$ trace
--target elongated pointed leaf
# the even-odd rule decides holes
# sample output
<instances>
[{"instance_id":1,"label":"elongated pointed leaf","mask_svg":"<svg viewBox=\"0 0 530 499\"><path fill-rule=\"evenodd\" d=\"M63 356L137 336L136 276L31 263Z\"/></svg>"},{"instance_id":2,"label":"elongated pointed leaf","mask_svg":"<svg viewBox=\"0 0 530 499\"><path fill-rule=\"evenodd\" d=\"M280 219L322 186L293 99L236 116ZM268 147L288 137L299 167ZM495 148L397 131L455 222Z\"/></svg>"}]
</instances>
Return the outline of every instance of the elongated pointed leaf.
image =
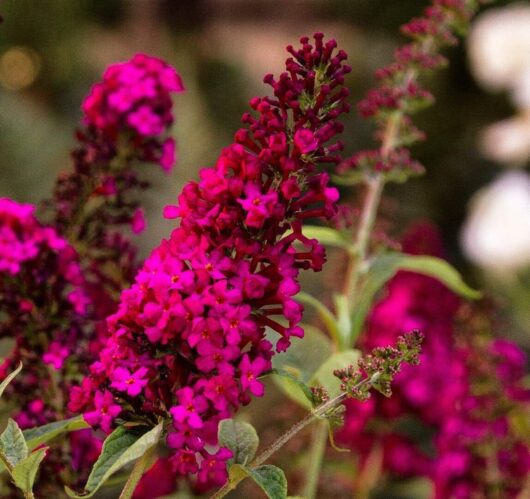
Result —
<instances>
[{"instance_id":1,"label":"elongated pointed leaf","mask_svg":"<svg viewBox=\"0 0 530 499\"><path fill-rule=\"evenodd\" d=\"M250 462L254 457L259 445L259 438L253 426L247 423L236 421L232 419L225 419L220 422L218 433L219 445L229 448L233 452L234 456L229 462L244 465Z\"/></svg>"},{"instance_id":2,"label":"elongated pointed leaf","mask_svg":"<svg viewBox=\"0 0 530 499\"><path fill-rule=\"evenodd\" d=\"M297 379L296 375L284 376L273 376L274 382L281 390L285 395L302 407L308 410L311 410L312 404L302 390L301 385L302 382ZM279 372L288 373L287 371L281 371Z\"/></svg>"},{"instance_id":3,"label":"elongated pointed leaf","mask_svg":"<svg viewBox=\"0 0 530 499\"><path fill-rule=\"evenodd\" d=\"M341 383L339 379L333 375L333 372L338 369L346 368L350 365L356 366L360 356L360 350L350 349L336 353L331 356L319 367L310 383L311 385L320 384L327 390L331 398L333 398L340 394L340 387Z\"/></svg>"},{"instance_id":4,"label":"elongated pointed leaf","mask_svg":"<svg viewBox=\"0 0 530 499\"><path fill-rule=\"evenodd\" d=\"M137 460L118 499L131 499L133 496L136 488L142 477L153 461L153 454L156 448L151 447Z\"/></svg>"},{"instance_id":5,"label":"elongated pointed leaf","mask_svg":"<svg viewBox=\"0 0 530 499\"><path fill-rule=\"evenodd\" d=\"M297 403L306 408L311 409L311 404L298 383L301 382L307 384L321 364L331 355L333 348L329 339L316 328L308 325L303 324L305 335L303 339L294 338L291 347L285 352L275 355L272 360L273 368L279 371L289 373L298 381L296 382L285 376L274 376L274 382L284 393Z\"/></svg>"},{"instance_id":6,"label":"elongated pointed leaf","mask_svg":"<svg viewBox=\"0 0 530 499\"><path fill-rule=\"evenodd\" d=\"M24 438L30 451L34 449L40 445L49 441L61 434L88 428L90 428L81 415L72 418L47 424L42 426L28 429L23 431Z\"/></svg>"},{"instance_id":7,"label":"elongated pointed leaf","mask_svg":"<svg viewBox=\"0 0 530 499\"><path fill-rule=\"evenodd\" d=\"M347 297L343 294L334 294L333 299L337 315L337 320L338 332L342 348L346 348L351 346L354 344L350 341L350 337L352 328L352 322L350 308L350 304Z\"/></svg>"},{"instance_id":8,"label":"elongated pointed leaf","mask_svg":"<svg viewBox=\"0 0 530 499\"><path fill-rule=\"evenodd\" d=\"M304 292L300 292L295 297L295 299L305 305L312 306L317 311L318 315L324 324L331 337L337 345L341 346L341 339L339 331L339 326L336 318L332 312L318 299Z\"/></svg>"},{"instance_id":9,"label":"elongated pointed leaf","mask_svg":"<svg viewBox=\"0 0 530 499\"><path fill-rule=\"evenodd\" d=\"M233 464L228 468L229 476L229 482L237 486L237 484L248 476L249 476L249 469L239 464Z\"/></svg>"},{"instance_id":10,"label":"elongated pointed leaf","mask_svg":"<svg viewBox=\"0 0 530 499\"><path fill-rule=\"evenodd\" d=\"M330 246L340 247L349 251L353 251L353 246L351 240L347 238L340 232L333 228L320 226L305 226L303 229L303 236L313 239L317 239L322 244Z\"/></svg>"},{"instance_id":11,"label":"elongated pointed leaf","mask_svg":"<svg viewBox=\"0 0 530 499\"><path fill-rule=\"evenodd\" d=\"M21 371L22 367L22 363L20 362L17 368L4 379L0 384L0 398L7 387L16 375Z\"/></svg>"},{"instance_id":12,"label":"elongated pointed leaf","mask_svg":"<svg viewBox=\"0 0 530 499\"><path fill-rule=\"evenodd\" d=\"M270 373L281 378L281 380L277 382L282 384L282 390L288 390L291 397L299 401L299 404L309 409L313 408L314 400L313 395L310 387L297 376L295 374L284 369L272 369Z\"/></svg>"},{"instance_id":13,"label":"elongated pointed leaf","mask_svg":"<svg viewBox=\"0 0 530 499\"><path fill-rule=\"evenodd\" d=\"M10 465L14 467L21 461L27 457L28 453L28 448L22 432L17 423L10 418L4 431L0 436L0 448L3 454Z\"/></svg>"},{"instance_id":14,"label":"elongated pointed leaf","mask_svg":"<svg viewBox=\"0 0 530 499\"><path fill-rule=\"evenodd\" d=\"M265 493L269 499L287 499L287 481L284 472L278 467L271 465L264 465L256 468L247 469L249 475L261 488Z\"/></svg>"},{"instance_id":15,"label":"elongated pointed leaf","mask_svg":"<svg viewBox=\"0 0 530 499\"><path fill-rule=\"evenodd\" d=\"M464 281L460 273L450 264L446 261L436 257L420 255L410 255L397 253L383 256L382 265L394 265L397 270L406 270L419 273L436 279L441 282L454 292L462 297L470 299L479 299L482 295L480 292L469 287ZM385 262L385 256L388 257Z\"/></svg>"},{"instance_id":16,"label":"elongated pointed leaf","mask_svg":"<svg viewBox=\"0 0 530 499\"><path fill-rule=\"evenodd\" d=\"M103 445L101 454L93 467L86 484L84 492L80 494L76 493L69 488L65 487L66 492L69 497L76 498L85 498L92 497L110 476L127 464L139 458L159 441L163 430L163 423L161 423L148 431L144 428L137 427L129 430L119 426L115 431L108 436Z\"/></svg>"},{"instance_id":17,"label":"elongated pointed leaf","mask_svg":"<svg viewBox=\"0 0 530 499\"><path fill-rule=\"evenodd\" d=\"M48 449L46 446L31 453L24 459L15 466L12 472L12 477L16 486L24 492L28 492L32 491L33 486L40 464L44 458Z\"/></svg>"},{"instance_id":18,"label":"elongated pointed leaf","mask_svg":"<svg viewBox=\"0 0 530 499\"><path fill-rule=\"evenodd\" d=\"M356 339L362 328L367 315L378 291L400 270L405 270L418 273L435 278L459 295L471 299L480 299L481 293L471 288L465 283L457 270L444 260L435 257L419 255L409 255L401 253L393 252L379 256L371 267L368 279L361 292L361 298L355 305L355 309L352 316L352 341Z\"/></svg>"},{"instance_id":19,"label":"elongated pointed leaf","mask_svg":"<svg viewBox=\"0 0 530 499\"><path fill-rule=\"evenodd\" d=\"M352 451L351 449L347 448L343 448L337 445L335 439L333 427L330 421L329 420L327 421L328 427L328 441L330 445L335 451L343 453L351 453Z\"/></svg>"}]
</instances>

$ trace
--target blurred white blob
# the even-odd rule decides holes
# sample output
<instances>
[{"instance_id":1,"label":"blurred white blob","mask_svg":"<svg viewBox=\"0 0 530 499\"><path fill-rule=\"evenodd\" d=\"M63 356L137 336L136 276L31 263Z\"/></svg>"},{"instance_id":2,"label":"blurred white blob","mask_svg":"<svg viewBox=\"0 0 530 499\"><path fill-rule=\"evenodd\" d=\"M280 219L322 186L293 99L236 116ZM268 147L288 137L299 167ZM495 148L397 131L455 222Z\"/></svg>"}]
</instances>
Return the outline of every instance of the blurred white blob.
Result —
<instances>
[{"instance_id":1,"label":"blurred white blob","mask_svg":"<svg viewBox=\"0 0 530 499\"><path fill-rule=\"evenodd\" d=\"M509 90L514 99L520 87L524 97L521 103L530 104L530 78L528 74L530 70L530 4L524 3L490 10L478 17L473 26L468 41L468 47L472 70L476 78L487 88L491 90Z\"/></svg>"},{"instance_id":2,"label":"blurred white blob","mask_svg":"<svg viewBox=\"0 0 530 499\"><path fill-rule=\"evenodd\" d=\"M510 171L501 174L499 178L488 186L477 192L471 202L470 213L462 231L461 238L465 253L475 263L494 273L513 272L530 264L530 175L522 171Z\"/></svg>"},{"instance_id":3,"label":"blurred white blob","mask_svg":"<svg viewBox=\"0 0 530 499\"><path fill-rule=\"evenodd\" d=\"M481 141L481 148L484 155L492 160L502 163L510 163L516 165L523 165L530 157L530 112L523 114L493 124L485 128L482 134Z\"/></svg>"},{"instance_id":4,"label":"blurred white blob","mask_svg":"<svg viewBox=\"0 0 530 499\"><path fill-rule=\"evenodd\" d=\"M468 49L472 72L478 81L486 88L493 91L507 91L513 103L518 110L518 115L485 128L482 138L482 148L485 156L495 161L516 166L526 163L530 157L530 3L526 2L489 10L475 21L468 39Z\"/></svg>"}]
</instances>

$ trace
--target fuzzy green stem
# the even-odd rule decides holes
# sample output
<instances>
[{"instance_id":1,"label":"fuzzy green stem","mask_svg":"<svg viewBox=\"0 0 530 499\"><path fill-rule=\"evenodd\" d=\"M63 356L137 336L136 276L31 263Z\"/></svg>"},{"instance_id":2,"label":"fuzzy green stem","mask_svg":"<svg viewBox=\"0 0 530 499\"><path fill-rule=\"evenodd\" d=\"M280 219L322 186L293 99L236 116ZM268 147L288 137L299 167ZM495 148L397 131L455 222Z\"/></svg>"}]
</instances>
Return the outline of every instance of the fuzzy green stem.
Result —
<instances>
[{"instance_id":1,"label":"fuzzy green stem","mask_svg":"<svg viewBox=\"0 0 530 499\"><path fill-rule=\"evenodd\" d=\"M384 186L384 178L383 174L376 172L375 174L367 175L365 179L366 193L361 215L360 222L355 238L354 246L356 251L349 255L348 264L343 289L343 293L346 297L351 311L354 308L356 299L359 293L360 281L367 261L367 257L371 236L375 222ZM383 160L387 159L394 148L401 120L403 117L402 113L398 111L393 114L389 119L386 126L381 147L381 155ZM350 347L351 343L350 341L346 348Z\"/></svg>"},{"instance_id":2,"label":"fuzzy green stem","mask_svg":"<svg viewBox=\"0 0 530 499\"><path fill-rule=\"evenodd\" d=\"M340 395L324 403L312 411L304 418L291 427L287 432L283 434L253 460L248 467L255 468L261 465L267 460L292 438L307 426L315 420L321 418L344 402L348 395L347 393L341 393ZM226 484L215 492L209 499L219 499L225 497L228 493L236 488L238 484L246 478L246 475L241 475L236 478L231 480L229 479ZM366 384L370 384L374 382L374 378L368 378L359 382L352 390L352 392Z\"/></svg>"},{"instance_id":3,"label":"fuzzy green stem","mask_svg":"<svg viewBox=\"0 0 530 499\"><path fill-rule=\"evenodd\" d=\"M343 289L343 293L347 298L349 304L350 310L353 308L355 299L358 294L358 288L366 259L371 235L375 221L384 185L384 180L382 175L378 173L366 179L365 182L367 189L359 227L354 245L356 251L350 255Z\"/></svg>"},{"instance_id":4,"label":"fuzzy green stem","mask_svg":"<svg viewBox=\"0 0 530 499\"><path fill-rule=\"evenodd\" d=\"M292 438L312 422L316 419L321 417L342 403L347 395L342 392L340 395L316 408L300 421L291 427L287 432L283 434L276 440L250 463L249 468L255 468L262 464ZM210 499L219 499L226 496L229 492L235 489L240 482L246 478L246 475L242 475L233 480L228 480L226 484L213 494ZM367 382L364 379L359 385Z\"/></svg>"},{"instance_id":5,"label":"fuzzy green stem","mask_svg":"<svg viewBox=\"0 0 530 499\"><path fill-rule=\"evenodd\" d=\"M355 239L355 252L349 255L346 277L344 282L343 293L347 300L350 311L354 310L361 291L362 278L368 263L368 253L372 232L375 224L385 182L383 173L376 172L365 177L366 194L361 214L360 222ZM404 116L401 111L397 111L390 116L386 125L380 150L382 159L387 160L391 152L395 148L401 122ZM344 348L351 348L356 339L352 333ZM406 79L413 79L416 72L410 71Z\"/></svg>"},{"instance_id":6,"label":"fuzzy green stem","mask_svg":"<svg viewBox=\"0 0 530 499\"><path fill-rule=\"evenodd\" d=\"M326 447L328 435L328 424L324 421L320 421L314 433L309 458L309 462L307 468L307 479L302 496L306 499L315 499L317 495L320 471Z\"/></svg>"},{"instance_id":7,"label":"fuzzy green stem","mask_svg":"<svg viewBox=\"0 0 530 499\"><path fill-rule=\"evenodd\" d=\"M320 406L311 412L303 419L291 427L287 432L282 435L266 449L251 463L251 467L256 467L260 465L264 462L282 447L286 443L314 420L323 416L329 411L335 408L343 402L347 395L346 393L341 393L341 394L325 403ZM363 380L359 385L364 384L367 380Z\"/></svg>"}]
</instances>

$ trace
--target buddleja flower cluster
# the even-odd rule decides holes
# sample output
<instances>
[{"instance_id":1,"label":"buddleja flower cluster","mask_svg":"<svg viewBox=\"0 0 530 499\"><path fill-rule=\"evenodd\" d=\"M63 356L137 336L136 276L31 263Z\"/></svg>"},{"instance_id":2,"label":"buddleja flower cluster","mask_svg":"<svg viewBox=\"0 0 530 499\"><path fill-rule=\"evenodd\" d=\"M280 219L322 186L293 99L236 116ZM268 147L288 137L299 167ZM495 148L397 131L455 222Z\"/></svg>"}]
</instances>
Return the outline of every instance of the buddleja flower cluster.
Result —
<instances>
[{"instance_id":1,"label":"buddleja flower cluster","mask_svg":"<svg viewBox=\"0 0 530 499\"><path fill-rule=\"evenodd\" d=\"M137 161L157 162L167 171L174 161L174 140L167 137L167 130L173 121L171 94L183 89L176 71L160 60L139 54L129 62L113 65L108 68L101 83L97 84L83 105L83 126L76 134L80 145L74 152L74 171L58 178L54 199L44 202L39 217L36 206L0 199L0 338L14 338L15 347L0 368L3 377L22 361L24 369L3 396L17 407L15 418L22 428L40 425L64 418L70 388L95 358L101 340L106 334L105 317L116 310L117 291L131 283L136 266L134 245L117 230L130 223L137 232L143 224L132 187L142 186L132 168ZM99 451L100 443L90 437L90 432L79 432L70 438L75 441L74 468L86 470ZM51 472L42 474L49 480L57 479L67 463L56 451L47 457L46 464Z\"/></svg>"},{"instance_id":2,"label":"buddleja flower cluster","mask_svg":"<svg viewBox=\"0 0 530 499\"><path fill-rule=\"evenodd\" d=\"M16 397L22 411L16 419L22 427L35 426L49 422L56 417L54 404L45 404L42 399L54 400L53 388L44 382L48 378L46 365L55 370L60 370L71 353L77 349L77 345L82 335L82 321L87 315L88 298L85 289L85 282L77 252L54 228L42 225L35 217L35 206L27 204L20 204L8 199L0 199L0 298L2 317L0 324L0 337L13 337L16 343L12 353L1 366L3 378L23 360L31 369L17 380ZM23 394L30 392L32 399L24 400ZM40 394L34 389L40 384Z\"/></svg>"},{"instance_id":3,"label":"buddleja flower cluster","mask_svg":"<svg viewBox=\"0 0 530 499\"><path fill-rule=\"evenodd\" d=\"M373 307L362 341L363 348L368 350L391 343L404 331L412 327L420 328L426 333L420 365L412 369L405 365L393 382L394 394L392 398L374 397L365 403L348 402L344 428L339 432L338 440L359 452L363 467L376 447L382 447L382 468L393 476L402 477L425 476L433 480L435 497L489 497L497 494L501 497L516 497L521 490L530 467L530 454L522 438L511 424L511 420L530 400L530 393L523 385L525 354L514 344L506 340L494 339L490 320L484 312L460 301L458 297L431 278L408 272L400 272L388 283L386 296ZM432 226L422 223L412 228L403 239L403 248L407 253L443 256L440 236ZM428 441L435 451L435 458L424 453L425 441L418 438L418 428L424 428L423 435L432 434ZM407 431L407 420L415 426Z\"/></svg>"},{"instance_id":4,"label":"buddleja flower cluster","mask_svg":"<svg viewBox=\"0 0 530 499\"><path fill-rule=\"evenodd\" d=\"M521 497L530 472L530 453L527 436L519 428L527 419L530 402L530 391L524 381L527 358L523 351L513 342L495 337L492 329L496 327L490 317L491 305L486 303L484 307L477 308L465 305L460 309L455 327L456 356L465 372L461 395L453 409L443 420L435 439L437 454L437 466L434 472L435 494L440 498L453 495L457 497L490 496L498 495L509 498Z\"/></svg>"},{"instance_id":5,"label":"buddleja flower cluster","mask_svg":"<svg viewBox=\"0 0 530 499\"><path fill-rule=\"evenodd\" d=\"M337 163L341 143L328 143L343 127L335 119L349 108L345 101L348 92L341 87L349 67L343 64L346 55L341 50L334 55L335 41L324 42L321 34L314 35L314 46L304 37L300 49L287 48L293 56L286 61L286 70L276 81L271 74L264 79L272 88L274 97L254 98L250 104L255 113L242 116L247 127L236 132L234 143L223 150L215 166L200 171L200 181L186 184L176 205L165 208L166 218L180 218L180 226L149 256L131 288L123 292L119 309L109 320L110 337L97 362L91 366L92 376L72 392L71 410L84 411L87 422L108 432L118 419L154 424L157 420L171 418L173 425L167 439L174 471L180 475L197 474L199 488L226 481L225 461L232 455L227 449L211 450L217 443L217 424L255 396L263 396L264 388L258 377L270 370L273 345L265 336L266 329L277 332L276 351L287 350L291 338L304 336L299 324L303 308L292 298L300 289L297 279L300 269L321 270L325 253L318 241L304 237L301 224L306 218L334 216L338 192L328 186L329 175L316 167L323 163Z\"/></svg>"},{"instance_id":6,"label":"buddleja flower cluster","mask_svg":"<svg viewBox=\"0 0 530 499\"><path fill-rule=\"evenodd\" d=\"M175 141L166 135L173 122L171 95L184 90L180 77L176 71L161 60L138 53L130 61L109 66L105 72L102 81L94 86L82 106L84 115L82 128L77 131L79 146L73 153L74 171L59 177L53 199L46 203L44 216L71 240L79 242L90 264L84 269L89 281L96 285L92 289L101 295L102 286L113 303L125 285L132 281L136 268L134 257L135 249L122 235L121 226L130 225L135 234L145 229L145 221L138 194L150 184L140 179L134 166L140 163L157 163L168 173L175 162ZM95 304L105 301L100 297L92 297Z\"/></svg>"}]
</instances>

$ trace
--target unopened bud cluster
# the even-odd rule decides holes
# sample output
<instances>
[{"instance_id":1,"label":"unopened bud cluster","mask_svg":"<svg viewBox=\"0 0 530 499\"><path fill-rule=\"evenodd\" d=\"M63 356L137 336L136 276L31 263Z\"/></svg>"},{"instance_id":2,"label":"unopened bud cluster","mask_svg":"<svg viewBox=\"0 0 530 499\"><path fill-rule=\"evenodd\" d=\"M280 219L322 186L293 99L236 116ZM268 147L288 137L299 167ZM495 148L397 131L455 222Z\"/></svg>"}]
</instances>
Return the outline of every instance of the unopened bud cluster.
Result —
<instances>
[{"instance_id":1,"label":"unopened bud cluster","mask_svg":"<svg viewBox=\"0 0 530 499\"><path fill-rule=\"evenodd\" d=\"M317 406L321 405L329 401L330 397L328 392L324 387L320 386L314 386L316 387L311 387L311 391L313 398L313 403L316 407Z\"/></svg>"},{"instance_id":2,"label":"unopened bud cluster","mask_svg":"<svg viewBox=\"0 0 530 499\"><path fill-rule=\"evenodd\" d=\"M333 374L341 381L341 390L347 394L349 398L354 398L360 400L367 400L370 396L370 389L373 388L389 398L391 394L391 383L394 377L400 370L402 363L417 365L419 361L419 355L424 334L415 330L398 338L395 346L380 347L373 349L371 353L364 356L359 359L357 368L351 365L346 368L335 370Z\"/></svg>"}]
</instances>

